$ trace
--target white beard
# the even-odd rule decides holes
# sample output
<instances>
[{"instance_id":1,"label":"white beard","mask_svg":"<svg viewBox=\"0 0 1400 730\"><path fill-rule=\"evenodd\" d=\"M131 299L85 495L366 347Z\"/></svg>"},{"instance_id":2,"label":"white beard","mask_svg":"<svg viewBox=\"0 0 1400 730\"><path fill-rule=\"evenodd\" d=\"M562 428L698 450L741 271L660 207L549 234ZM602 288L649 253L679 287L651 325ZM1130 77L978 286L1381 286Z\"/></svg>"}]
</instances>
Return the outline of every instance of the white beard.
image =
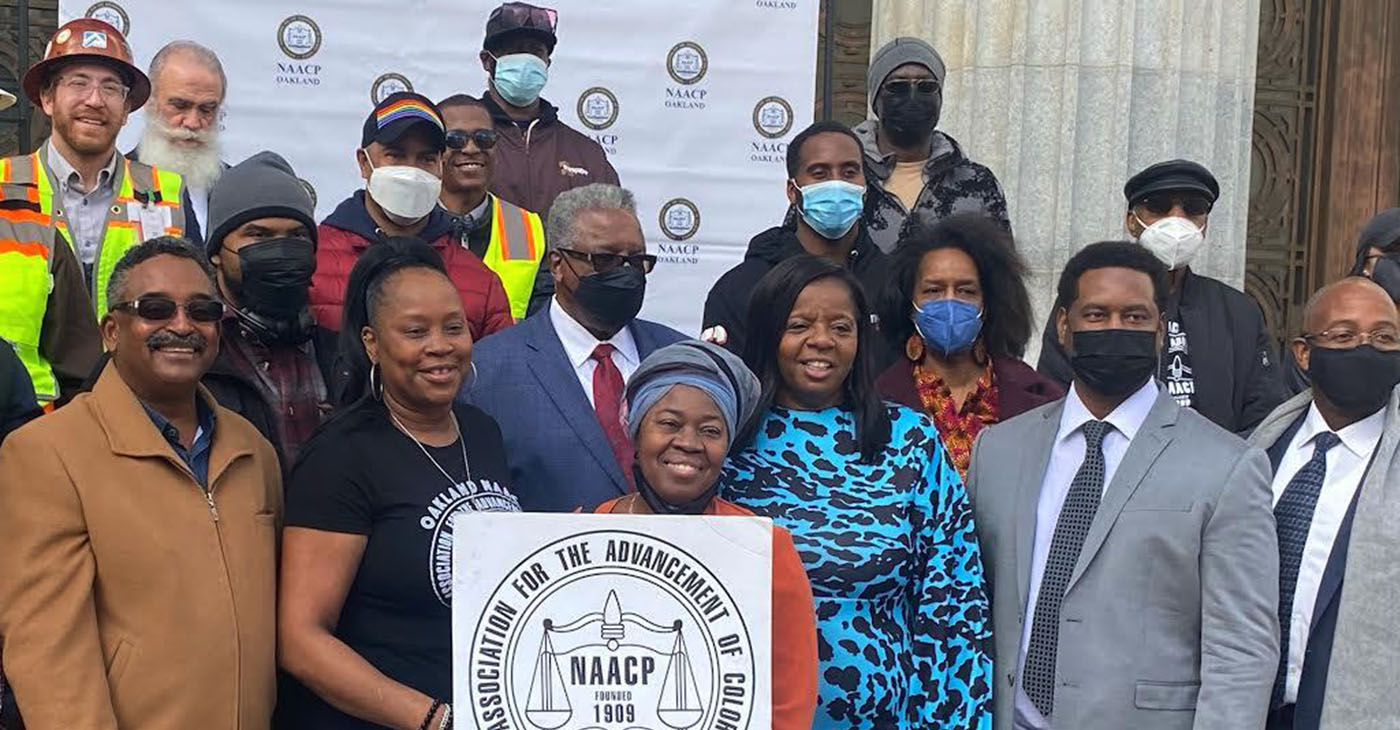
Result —
<instances>
[{"instance_id":1,"label":"white beard","mask_svg":"<svg viewBox=\"0 0 1400 730\"><path fill-rule=\"evenodd\" d=\"M155 114L148 114L139 147L140 161L145 164L175 172L181 175L186 186L207 192L222 174L221 147L216 128L195 132L169 126ZM176 140L193 140L199 142L195 147L189 147L178 144Z\"/></svg>"}]
</instances>

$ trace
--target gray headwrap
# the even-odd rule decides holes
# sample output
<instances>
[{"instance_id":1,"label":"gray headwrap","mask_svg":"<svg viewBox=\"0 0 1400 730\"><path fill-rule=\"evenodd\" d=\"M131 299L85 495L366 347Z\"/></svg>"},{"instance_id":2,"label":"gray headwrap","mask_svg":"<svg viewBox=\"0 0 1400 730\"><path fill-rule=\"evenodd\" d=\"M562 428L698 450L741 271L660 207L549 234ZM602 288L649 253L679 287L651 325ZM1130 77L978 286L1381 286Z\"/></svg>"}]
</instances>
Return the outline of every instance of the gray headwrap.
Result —
<instances>
[{"instance_id":1,"label":"gray headwrap","mask_svg":"<svg viewBox=\"0 0 1400 730\"><path fill-rule=\"evenodd\" d=\"M926 66L942 87L946 74L946 67L941 57L931 45L922 39L911 37L898 37L888 42L872 55L867 74L868 101L872 110L875 110L875 97L887 77L897 68L908 63L914 63Z\"/></svg>"},{"instance_id":2,"label":"gray headwrap","mask_svg":"<svg viewBox=\"0 0 1400 730\"><path fill-rule=\"evenodd\" d=\"M643 361L627 383L625 392L627 427L634 440L647 412L676 385L689 385L704 391L715 401L724 417L730 442L752 414L758 403L760 392L760 382L740 358L721 347L710 343L690 340L676 343L655 351Z\"/></svg>"},{"instance_id":3,"label":"gray headwrap","mask_svg":"<svg viewBox=\"0 0 1400 730\"><path fill-rule=\"evenodd\" d=\"M1364 254L1367 249L1372 246L1382 249L1400 242L1400 208L1392 208L1378 212L1364 227L1358 237L1358 251Z\"/></svg>"}]
</instances>

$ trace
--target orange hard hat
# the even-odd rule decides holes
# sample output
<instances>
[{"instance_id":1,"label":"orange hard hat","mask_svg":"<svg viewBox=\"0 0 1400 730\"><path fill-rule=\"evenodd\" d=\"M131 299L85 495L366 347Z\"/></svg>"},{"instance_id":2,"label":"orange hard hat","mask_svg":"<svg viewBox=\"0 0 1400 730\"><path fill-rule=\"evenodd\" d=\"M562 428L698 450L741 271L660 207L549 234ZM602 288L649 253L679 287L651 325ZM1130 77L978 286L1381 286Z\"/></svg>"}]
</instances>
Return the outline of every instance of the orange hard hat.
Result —
<instances>
[{"instance_id":1,"label":"orange hard hat","mask_svg":"<svg viewBox=\"0 0 1400 730\"><path fill-rule=\"evenodd\" d=\"M98 63L112 67L126 80L130 89L127 99L129 110L143 105L149 97L151 88L150 81L143 71L134 64L131 48L120 31L103 21L91 18L78 18L61 26L47 45L44 58L29 69L23 77L22 86L27 98L36 105L41 105L40 91L59 66L75 62Z\"/></svg>"}]
</instances>

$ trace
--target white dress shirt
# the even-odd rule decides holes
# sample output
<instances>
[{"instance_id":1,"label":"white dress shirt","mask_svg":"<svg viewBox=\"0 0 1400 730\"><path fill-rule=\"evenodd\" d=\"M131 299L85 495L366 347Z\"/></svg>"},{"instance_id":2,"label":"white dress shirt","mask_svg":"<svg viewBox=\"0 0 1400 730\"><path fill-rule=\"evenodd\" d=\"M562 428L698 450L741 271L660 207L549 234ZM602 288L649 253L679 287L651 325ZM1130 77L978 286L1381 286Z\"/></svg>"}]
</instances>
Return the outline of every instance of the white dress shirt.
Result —
<instances>
[{"instance_id":1,"label":"white dress shirt","mask_svg":"<svg viewBox=\"0 0 1400 730\"><path fill-rule=\"evenodd\" d=\"M1327 452L1325 479L1318 498L1302 554L1292 607L1284 700L1288 704L1295 703L1319 588L1339 530L1381 437L1384 424L1384 408L1374 414L1335 432L1341 443ZM1331 431L1314 403L1309 409L1304 421L1284 452L1272 482L1274 504L1278 502L1288 484L1300 469L1314 456L1316 435Z\"/></svg>"},{"instance_id":2,"label":"white dress shirt","mask_svg":"<svg viewBox=\"0 0 1400 730\"><path fill-rule=\"evenodd\" d=\"M1085 456L1086 442L1082 428L1088 421L1097 420L1079 398L1076 387L1071 387L1065 400L1059 427L1039 493L1028 599L1021 638L1018 676L1023 677L1025 659L1030 640L1036 604L1055 529L1065 499ZM1154 378L1149 380L1103 419L1112 426L1106 431L1102 444L1105 468L1104 483L1106 490L1132 440L1147 417L1158 396L1158 387ZM1022 681L1017 684L1014 725L1017 730L1049 730L1051 724L1038 711L1025 691Z\"/></svg>"},{"instance_id":3,"label":"white dress shirt","mask_svg":"<svg viewBox=\"0 0 1400 730\"><path fill-rule=\"evenodd\" d=\"M210 233L208 226L208 202L209 190L191 187L187 185L185 189L203 236L207 238ZM176 225L184 227L184 221L175 221Z\"/></svg>"},{"instance_id":4,"label":"white dress shirt","mask_svg":"<svg viewBox=\"0 0 1400 730\"><path fill-rule=\"evenodd\" d=\"M551 323L563 346L566 355L591 406L594 402L593 377L597 364L591 355L599 344L610 344L615 348L611 359L620 372L625 383L640 365L640 358L636 344L629 327L624 327L609 340L599 340L565 311L556 297L549 308Z\"/></svg>"}]
</instances>

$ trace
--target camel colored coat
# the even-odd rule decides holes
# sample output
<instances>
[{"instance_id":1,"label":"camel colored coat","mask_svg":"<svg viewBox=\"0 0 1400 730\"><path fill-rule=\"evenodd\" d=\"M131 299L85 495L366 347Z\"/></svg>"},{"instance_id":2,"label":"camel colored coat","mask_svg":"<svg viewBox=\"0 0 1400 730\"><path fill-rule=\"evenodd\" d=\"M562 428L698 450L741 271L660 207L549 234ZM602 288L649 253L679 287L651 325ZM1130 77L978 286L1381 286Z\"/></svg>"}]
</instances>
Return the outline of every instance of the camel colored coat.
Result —
<instances>
[{"instance_id":1,"label":"camel colored coat","mask_svg":"<svg viewBox=\"0 0 1400 730\"><path fill-rule=\"evenodd\" d=\"M0 620L4 667L29 730L267 730L275 699L275 617L276 545L282 505L279 467L273 449L245 419L217 406L209 469L210 499L110 363L91 393L13 433L0 449Z\"/></svg>"}]
</instances>

